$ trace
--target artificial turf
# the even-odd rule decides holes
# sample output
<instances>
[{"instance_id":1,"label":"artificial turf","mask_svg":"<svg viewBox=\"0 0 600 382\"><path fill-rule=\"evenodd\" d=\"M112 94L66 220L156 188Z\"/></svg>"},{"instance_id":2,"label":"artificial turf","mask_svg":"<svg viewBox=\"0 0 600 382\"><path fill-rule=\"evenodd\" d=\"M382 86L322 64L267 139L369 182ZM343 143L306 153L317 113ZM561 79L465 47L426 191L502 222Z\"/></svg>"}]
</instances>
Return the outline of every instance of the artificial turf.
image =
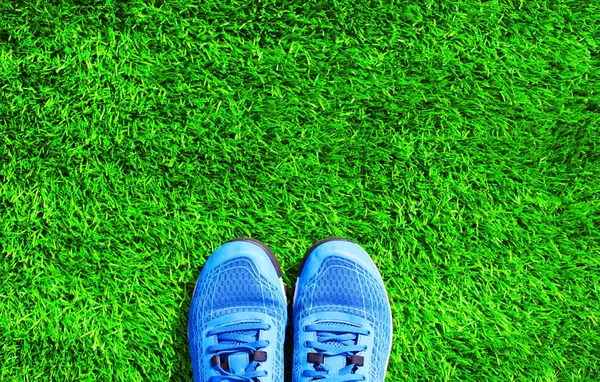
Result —
<instances>
[{"instance_id":1,"label":"artificial turf","mask_svg":"<svg viewBox=\"0 0 600 382\"><path fill-rule=\"evenodd\" d=\"M234 237L251 236L269 244L282 264L286 284L292 289L301 256L311 243L326 236L348 236L363 245L379 266L391 300L395 326L388 380L577 381L600 379L600 5L599 1L481 1L245 0L15 1L0 1L0 380L5 381L61 380L183 381L192 379L185 325L194 283L207 256L222 243Z\"/></svg>"}]
</instances>

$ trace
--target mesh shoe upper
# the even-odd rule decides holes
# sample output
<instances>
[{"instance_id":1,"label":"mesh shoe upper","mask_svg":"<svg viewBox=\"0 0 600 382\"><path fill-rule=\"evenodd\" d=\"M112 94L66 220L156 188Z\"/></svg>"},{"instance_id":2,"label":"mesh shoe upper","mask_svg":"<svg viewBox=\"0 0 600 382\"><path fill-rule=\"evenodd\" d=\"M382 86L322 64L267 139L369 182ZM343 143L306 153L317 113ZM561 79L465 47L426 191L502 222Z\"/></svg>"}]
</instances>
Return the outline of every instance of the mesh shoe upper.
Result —
<instances>
[{"instance_id":1,"label":"mesh shoe upper","mask_svg":"<svg viewBox=\"0 0 600 382\"><path fill-rule=\"evenodd\" d=\"M294 306L295 345L294 360L294 377L296 381L305 380L301 378L302 370L310 367L303 358L300 341L300 329L311 323L305 320L309 317L321 317L325 319L335 313L341 313L355 316L370 322L375 331L372 335L373 345L367 355L370 359L368 370L358 370L371 381L383 381L391 344L391 315L388 299L381 279L373 264L372 267L367 267L353 256L347 256L348 251L362 252L359 256L369 256L354 243L342 242L321 244L330 248L323 249L320 261L312 262L313 270L303 269L303 274L307 273L309 277L301 277L298 284ZM335 245L341 245L343 249L339 251L335 250ZM315 251L320 251L319 246Z\"/></svg>"},{"instance_id":2,"label":"mesh shoe upper","mask_svg":"<svg viewBox=\"0 0 600 382\"><path fill-rule=\"evenodd\" d=\"M205 266L196 286L191 305L188 323L188 333L195 381L208 381L206 357L210 357L203 348L203 343L206 339L205 333L213 328L215 320L227 324L231 323L235 324L249 314L263 314L269 317L275 325L276 339L267 352L270 359L273 370L269 372L269 377L260 380L279 382L283 382L283 359L282 348L287 318L287 306L279 279L270 272L266 273L263 269L258 269L255 259L242 251L239 255L234 254L235 249L228 248L228 255L219 257L218 253L222 246L211 257ZM247 246L252 244L244 243L237 246ZM230 246L229 242L223 246Z\"/></svg>"}]
</instances>

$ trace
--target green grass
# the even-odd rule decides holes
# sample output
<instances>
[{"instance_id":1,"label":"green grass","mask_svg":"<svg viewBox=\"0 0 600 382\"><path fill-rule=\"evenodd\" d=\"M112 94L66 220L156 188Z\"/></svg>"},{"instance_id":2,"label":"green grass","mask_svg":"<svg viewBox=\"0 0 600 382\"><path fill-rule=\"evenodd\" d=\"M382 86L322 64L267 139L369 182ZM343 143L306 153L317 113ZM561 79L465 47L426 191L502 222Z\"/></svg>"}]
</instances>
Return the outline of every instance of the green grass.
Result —
<instances>
[{"instance_id":1,"label":"green grass","mask_svg":"<svg viewBox=\"0 0 600 382\"><path fill-rule=\"evenodd\" d=\"M222 243L237 236L253 236L272 246L285 271L285 283L292 288L301 257L312 242L330 235L352 237L369 251L383 274L392 305L395 326L388 380L590 381L600 379L600 8L598 1L493 1L233 0L199 2L187 0L25 1L7 0L0 3L0 377L1 381L66 380L191 380L191 369L186 339L186 318L195 281L207 256Z\"/></svg>"}]
</instances>

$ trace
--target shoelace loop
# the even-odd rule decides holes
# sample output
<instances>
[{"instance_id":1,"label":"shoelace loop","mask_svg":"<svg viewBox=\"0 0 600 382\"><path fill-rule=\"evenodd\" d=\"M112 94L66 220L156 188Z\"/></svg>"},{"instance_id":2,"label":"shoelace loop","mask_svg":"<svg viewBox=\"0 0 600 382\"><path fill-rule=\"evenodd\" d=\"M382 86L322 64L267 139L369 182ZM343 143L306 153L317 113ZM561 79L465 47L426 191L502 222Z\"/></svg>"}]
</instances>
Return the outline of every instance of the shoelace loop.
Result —
<instances>
[{"instance_id":1,"label":"shoelace loop","mask_svg":"<svg viewBox=\"0 0 600 382\"><path fill-rule=\"evenodd\" d=\"M317 341L306 341L305 346L309 348L315 349L316 353L309 353L307 361L315 364L314 370L303 370L303 376L319 382L339 382L362 381L366 380L364 376L356 373L359 366L363 366L363 358L355 354L367 349L366 345L357 345L358 335L369 335L369 330L355 326L338 323L320 323L305 326L304 331L317 331ZM341 368L334 375L335 370L325 365L325 358L335 356L342 356L346 357L346 366Z\"/></svg>"},{"instance_id":2,"label":"shoelace loop","mask_svg":"<svg viewBox=\"0 0 600 382\"><path fill-rule=\"evenodd\" d=\"M210 377L209 382L233 381L252 382L257 378L267 376L267 370L257 370L260 363L266 361L267 352L257 350L269 346L269 341L263 340L258 340L260 331L272 329L269 325L258 320L230 325L221 326L211 330L206 334L209 336L217 336L217 344L208 347L207 351L212 354L211 363L213 367L220 375ZM230 370L228 359L230 355L245 355L242 353L247 353L249 362L245 367L242 374L236 374Z\"/></svg>"}]
</instances>

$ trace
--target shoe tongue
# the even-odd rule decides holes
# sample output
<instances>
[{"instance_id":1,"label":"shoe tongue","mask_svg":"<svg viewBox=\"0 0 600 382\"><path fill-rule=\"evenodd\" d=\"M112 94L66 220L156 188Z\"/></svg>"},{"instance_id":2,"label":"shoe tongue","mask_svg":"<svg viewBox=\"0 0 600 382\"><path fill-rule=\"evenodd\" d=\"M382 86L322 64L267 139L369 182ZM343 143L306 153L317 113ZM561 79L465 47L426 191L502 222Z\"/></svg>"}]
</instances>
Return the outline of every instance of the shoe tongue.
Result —
<instances>
[{"instance_id":1,"label":"shoe tongue","mask_svg":"<svg viewBox=\"0 0 600 382\"><path fill-rule=\"evenodd\" d=\"M329 357L325 357L324 364L329 370L330 375L339 375L340 370L346 366L346 357L344 356L327 356Z\"/></svg>"},{"instance_id":2,"label":"shoe tongue","mask_svg":"<svg viewBox=\"0 0 600 382\"><path fill-rule=\"evenodd\" d=\"M245 374L245 369L249 363L249 357L248 353L242 352L237 352L239 353L234 353L228 356L228 361L229 369L233 374L240 375Z\"/></svg>"},{"instance_id":3,"label":"shoe tongue","mask_svg":"<svg viewBox=\"0 0 600 382\"><path fill-rule=\"evenodd\" d=\"M245 352L236 352L238 353L233 353L228 356L228 367L230 372L237 375L241 375L245 374L245 369L248 365L250 363L249 358L249 354ZM241 331L233 332L236 334L254 336L256 340L259 335L259 330L250 330L248 331ZM232 342L239 345L243 344L243 342Z\"/></svg>"},{"instance_id":4,"label":"shoe tongue","mask_svg":"<svg viewBox=\"0 0 600 382\"><path fill-rule=\"evenodd\" d=\"M329 370L330 375L339 375L339 371L346 366L346 361L347 359L345 355L341 355L337 356L326 356L324 360L324 364ZM344 345L338 342L332 341L326 341L325 344L337 347L343 347Z\"/></svg>"},{"instance_id":5,"label":"shoe tongue","mask_svg":"<svg viewBox=\"0 0 600 382\"><path fill-rule=\"evenodd\" d=\"M347 359L345 355L340 355L338 356L326 356L324 360L324 364L329 370L330 375L338 375L343 368L347 366ZM328 345L341 348L346 346L345 345L336 341L325 341L324 343ZM345 326L351 328L354 326L347 324L342 324L335 322L324 322L321 324L328 325L335 325L339 327L340 325Z\"/></svg>"}]
</instances>

